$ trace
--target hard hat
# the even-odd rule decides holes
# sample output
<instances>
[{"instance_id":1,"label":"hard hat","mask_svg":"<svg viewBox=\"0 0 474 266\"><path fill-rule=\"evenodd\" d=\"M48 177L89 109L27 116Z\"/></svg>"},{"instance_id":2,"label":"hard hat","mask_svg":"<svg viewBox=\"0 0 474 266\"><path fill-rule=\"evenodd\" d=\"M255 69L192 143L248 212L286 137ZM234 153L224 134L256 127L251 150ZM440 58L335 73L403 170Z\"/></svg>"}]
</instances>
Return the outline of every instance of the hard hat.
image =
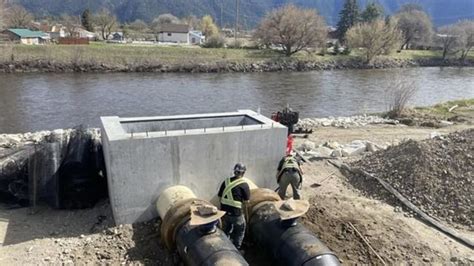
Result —
<instances>
[{"instance_id":1,"label":"hard hat","mask_svg":"<svg viewBox=\"0 0 474 266\"><path fill-rule=\"evenodd\" d=\"M237 163L234 167L234 174L242 174L246 172L246 167L245 165L241 163Z\"/></svg>"}]
</instances>

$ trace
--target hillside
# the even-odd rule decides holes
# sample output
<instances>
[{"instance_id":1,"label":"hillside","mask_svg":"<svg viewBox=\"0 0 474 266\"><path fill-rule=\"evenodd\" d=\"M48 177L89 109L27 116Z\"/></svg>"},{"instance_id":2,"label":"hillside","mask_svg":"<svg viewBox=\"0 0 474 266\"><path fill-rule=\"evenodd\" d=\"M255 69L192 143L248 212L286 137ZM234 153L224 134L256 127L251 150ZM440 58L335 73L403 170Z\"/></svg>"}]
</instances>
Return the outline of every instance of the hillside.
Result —
<instances>
[{"instance_id":1,"label":"hillside","mask_svg":"<svg viewBox=\"0 0 474 266\"><path fill-rule=\"evenodd\" d=\"M13 0L23 5L37 16L58 16L65 13L79 15L86 7L94 11L104 7L113 10L120 20L124 22L140 19L150 21L161 13L171 13L179 17L194 15L200 17L207 14L212 15L220 25L233 25L235 18L235 1L229 0L106 0L87 0L83 1L71 0ZM260 19L267 11L290 2L304 7L315 8L325 17L329 25L336 25L338 18L338 14L345 0L240 0L241 18L243 28L250 28L257 24ZM432 0L374 0L384 7L387 14L394 14L402 4L414 2L422 6L431 16L435 25L438 26L452 23L462 19L474 19L474 0L452 0L448 1ZM361 7L373 0L359 0Z\"/></svg>"}]
</instances>

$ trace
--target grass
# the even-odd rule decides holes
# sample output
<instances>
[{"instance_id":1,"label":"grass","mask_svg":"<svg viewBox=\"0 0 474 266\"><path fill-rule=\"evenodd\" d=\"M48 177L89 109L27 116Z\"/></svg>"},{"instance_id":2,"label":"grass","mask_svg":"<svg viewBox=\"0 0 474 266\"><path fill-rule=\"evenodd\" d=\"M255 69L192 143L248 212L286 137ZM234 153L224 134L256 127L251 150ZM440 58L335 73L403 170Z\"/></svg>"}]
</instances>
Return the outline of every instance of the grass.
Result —
<instances>
[{"instance_id":1,"label":"grass","mask_svg":"<svg viewBox=\"0 0 474 266\"><path fill-rule=\"evenodd\" d=\"M417 112L422 113L433 115L435 116L448 118L456 115L456 112L474 112L474 109L471 108L474 107L474 98L470 99L464 99L452 101L449 101L437 104L433 106L427 107L418 107L414 108ZM449 112L449 109L457 105L458 107L452 111L454 112Z\"/></svg>"},{"instance_id":2,"label":"grass","mask_svg":"<svg viewBox=\"0 0 474 266\"><path fill-rule=\"evenodd\" d=\"M140 45L107 44L99 42L93 42L89 45L80 46L72 45L40 45L36 46L20 45L6 45L0 46L0 62L8 62L12 60L19 61L24 61L41 60L62 63L77 63L82 62L127 65L156 64L188 64L192 63L196 64L226 62L247 63L269 60L284 60L288 59L276 51L264 50L240 49L207 49L196 47L170 47L162 46ZM299 52L290 59L294 60L306 60L317 61L340 60L356 59L362 56L360 50L355 50L349 55L339 55L335 56L329 55L322 56L315 53ZM388 57L395 58L406 59L437 58L441 58L441 51L401 51L403 52L394 54ZM474 51L467 57L474 60Z\"/></svg>"}]
</instances>

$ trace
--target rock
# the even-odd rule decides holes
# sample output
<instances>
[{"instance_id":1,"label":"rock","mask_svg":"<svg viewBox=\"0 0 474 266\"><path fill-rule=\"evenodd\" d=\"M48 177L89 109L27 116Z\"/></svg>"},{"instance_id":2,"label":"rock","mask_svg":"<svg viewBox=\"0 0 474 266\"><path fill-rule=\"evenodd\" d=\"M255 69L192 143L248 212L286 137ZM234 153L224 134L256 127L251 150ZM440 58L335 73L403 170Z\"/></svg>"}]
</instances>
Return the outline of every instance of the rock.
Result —
<instances>
[{"instance_id":1,"label":"rock","mask_svg":"<svg viewBox=\"0 0 474 266\"><path fill-rule=\"evenodd\" d=\"M322 146L315 149L314 152L316 155L316 157L328 157L332 155L333 150Z\"/></svg>"},{"instance_id":2,"label":"rock","mask_svg":"<svg viewBox=\"0 0 474 266\"><path fill-rule=\"evenodd\" d=\"M342 146L337 142L334 141L330 142L326 142L323 146L327 147L334 150L339 148Z\"/></svg>"},{"instance_id":3,"label":"rock","mask_svg":"<svg viewBox=\"0 0 474 266\"><path fill-rule=\"evenodd\" d=\"M365 144L362 143L361 145L355 144L351 144L343 147L341 152L343 157L348 157L360 155L366 151L366 147Z\"/></svg>"},{"instance_id":4,"label":"rock","mask_svg":"<svg viewBox=\"0 0 474 266\"><path fill-rule=\"evenodd\" d=\"M299 148L299 150L306 151L310 151L314 150L316 146L315 143L307 140L307 141L304 142Z\"/></svg>"},{"instance_id":5,"label":"rock","mask_svg":"<svg viewBox=\"0 0 474 266\"><path fill-rule=\"evenodd\" d=\"M442 134L436 131L434 131L430 133L430 137L431 139L442 136Z\"/></svg>"},{"instance_id":6,"label":"rock","mask_svg":"<svg viewBox=\"0 0 474 266\"><path fill-rule=\"evenodd\" d=\"M366 144L366 150L369 152L374 152L378 150L378 147L373 143L368 141Z\"/></svg>"},{"instance_id":7,"label":"rock","mask_svg":"<svg viewBox=\"0 0 474 266\"><path fill-rule=\"evenodd\" d=\"M331 157L342 157L342 150L340 149L335 149L337 150L333 150L332 154L331 152Z\"/></svg>"},{"instance_id":8,"label":"rock","mask_svg":"<svg viewBox=\"0 0 474 266\"><path fill-rule=\"evenodd\" d=\"M439 122L439 124L441 127L445 127L454 125L454 123L449 121L447 121L443 120Z\"/></svg>"}]
</instances>

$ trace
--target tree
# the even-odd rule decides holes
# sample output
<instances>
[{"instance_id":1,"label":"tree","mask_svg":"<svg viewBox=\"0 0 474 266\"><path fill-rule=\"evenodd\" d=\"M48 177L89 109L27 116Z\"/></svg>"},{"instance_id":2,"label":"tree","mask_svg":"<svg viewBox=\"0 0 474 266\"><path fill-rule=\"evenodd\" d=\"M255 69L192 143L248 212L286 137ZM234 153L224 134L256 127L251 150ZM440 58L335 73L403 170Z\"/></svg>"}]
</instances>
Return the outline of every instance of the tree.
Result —
<instances>
[{"instance_id":1,"label":"tree","mask_svg":"<svg viewBox=\"0 0 474 266\"><path fill-rule=\"evenodd\" d=\"M113 30L117 25L117 20L115 16L111 14L109 10L105 9L102 9L95 17L95 23L100 29L103 40L107 40L109 36Z\"/></svg>"},{"instance_id":2,"label":"tree","mask_svg":"<svg viewBox=\"0 0 474 266\"><path fill-rule=\"evenodd\" d=\"M448 25L440 28L435 38L435 42L442 47L443 52L442 56L443 60L446 59L447 56L451 54L455 54L459 51L460 43L460 39L457 33L459 33L457 27L454 25Z\"/></svg>"},{"instance_id":3,"label":"tree","mask_svg":"<svg viewBox=\"0 0 474 266\"><path fill-rule=\"evenodd\" d=\"M135 20L135 21L129 24L128 27L130 30L142 33L146 32L149 29L147 24L144 21L140 20Z\"/></svg>"},{"instance_id":4,"label":"tree","mask_svg":"<svg viewBox=\"0 0 474 266\"><path fill-rule=\"evenodd\" d=\"M204 36L206 36L206 38L217 35L219 32L218 28L215 24L212 17L209 15L207 15L203 17L201 21L201 29L203 33Z\"/></svg>"},{"instance_id":5,"label":"tree","mask_svg":"<svg viewBox=\"0 0 474 266\"><path fill-rule=\"evenodd\" d=\"M420 5L413 3L409 3L401 6L399 12L405 12L417 10L418 11L424 11L422 7Z\"/></svg>"},{"instance_id":6,"label":"tree","mask_svg":"<svg viewBox=\"0 0 474 266\"><path fill-rule=\"evenodd\" d=\"M459 36L458 45L459 43L459 48L461 53L460 60L464 61L471 50L474 46L474 21L472 20L465 20L456 24L456 35Z\"/></svg>"},{"instance_id":7,"label":"tree","mask_svg":"<svg viewBox=\"0 0 474 266\"><path fill-rule=\"evenodd\" d=\"M379 19L369 23L361 23L356 25L347 32L347 40L351 47L360 47L365 49L365 53L366 63L371 63L375 56L384 54L388 54L397 48L402 39L402 33L397 27L395 22L391 21L387 23L383 20Z\"/></svg>"},{"instance_id":8,"label":"tree","mask_svg":"<svg viewBox=\"0 0 474 266\"><path fill-rule=\"evenodd\" d=\"M382 7L374 3L369 3L366 7L364 11L362 12L360 17L362 22L371 22L382 17L384 12Z\"/></svg>"},{"instance_id":9,"label":"tree","mask_svg":"<svg viewBox=\"0 0 474 266\"><path fill-rule=\"evenodd\" d=\"M340 12L340 18L338 23L337 24L337 34L339 41L344 42L345 36L347 31L356 24L359 20L359 8L357 2L357 0L346 0L342 10Z\"/></svg>"},{"instance_id":10,"label":"tree","mask_svg":"<svg viewBox=\"0 0 474 266\"><path fill-rule=\"evenodd\" d=\"M302 9L292 5L288 5L274 10L267 14L260 24L254 36L260 43L267 44L272 44L281 47L282 51L287 57L299 51L312 47L323 44L327 36L327 29L323 18L317 14L316 10L312 9Z\"/></svg>"},{"instance_id":11,"label":"tree","mask_svg":"<svg viewBox=\"0 0 474 266\"><path fill-rule=\"evenodd\" d=\"M176 24L180 22L178 18L171 14L164 14L160 15L153 20L150 26L150 27L153 32L155 36L156 41L158 41L158 38L161 26L164 24Z\"/></svg>"},{"instance_id":12,"label":"tree","mask_svg":"<svg viewBox=\"0 0 474 266\"><path fill-rule=\"evenodd\" d=\"M63 14L60 19L60 20L62 24L66 29L66 34L67 32L70 37L77 37L78 31L77 31L79 27L81 24L80 18L76 16L71 16Z\"/></svg>"},{"instance_id":13,"label":"tree","mask_svg":"<svg viewBox=\"0 0 474 266\"><path fill-rule=\"evenodd\" d=\"M180 23L180 19L175 16L171 14L167 13L168 14L164 14L160 15L155 19L157 23L161 25L166 24L176 24Z\"/></svg>"},{"instance_id":14,"label":"tree","mask_svg":"<svg viewBox=\"0 0 474 266\"><path fill-rule=\"evenodd\" d=\"M403 49L404 47L408 49L413 44L419 45L426 44L430 41L430 39L433 34L433 26L431 21L428 15L423 11L415 9L411 9L409 10L400 12L394 17L397 19L399 28L403 33L404 40L401 47Z\"/></svg>"},{"instance_id":15,"label":"tree","mask_svg":"<svg viewBox=\"0 0 474 266\"><path fill-rule=\"evenodd\" d=\"M9 28L27 28L29 27L31 22L34 18L26 9L21 6L17 5L14 5L10 7L6 13L6 23Z\"/></svg>"},{"instance_id":16,"label":"tree","mask_svg":"<svg viewBox=\"0 0 474 266\"><path fill-rule=\"evenodd\" d=\"M6 20L5 22L6 7L5 0L0 0L0 30L2 30L5 25Z\"/></svg>"},{"instance_id":17,"label":"tree","mask_svg":"<svg viewBox=\"0 0 474 266\"><path fill-rule=\"evenodd\" d=\"M201 28L201 20L196 17L197 16L191 15L182 19L182 22L185 24L189 25L190 28L196 30Z\"/></svg>"},{"instance_id":18,"label":"tree","mask_svg":"<svg viewBox=\"0 0 474 266\"><path fill-rule=\"evenodd\" d=\"M92 32L94 31L94 27L93 25L91 16L90 11L89 9L85 9L81 16L81 23L84 28L88 31Z\"/></svg>"}]
</instances>

